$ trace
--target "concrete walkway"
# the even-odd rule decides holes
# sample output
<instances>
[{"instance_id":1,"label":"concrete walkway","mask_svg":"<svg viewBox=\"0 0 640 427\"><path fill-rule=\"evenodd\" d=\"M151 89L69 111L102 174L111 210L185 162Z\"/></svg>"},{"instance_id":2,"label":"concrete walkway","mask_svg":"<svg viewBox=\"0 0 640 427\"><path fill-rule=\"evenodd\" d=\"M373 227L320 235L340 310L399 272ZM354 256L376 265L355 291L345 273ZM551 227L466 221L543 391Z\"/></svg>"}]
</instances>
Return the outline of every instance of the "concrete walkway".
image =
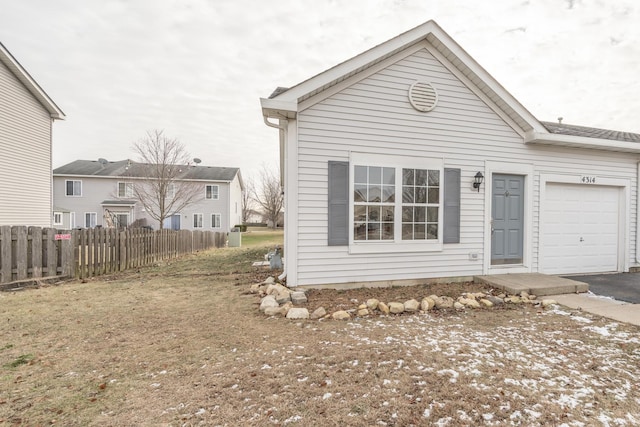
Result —
<instances>
[{"instance_id":1,"label":"concrete walkway","mask_svg":"<svg viewBox=\"0 0 640 427\"><path fill-rule=\"evenodd\" d=\"M573 309L578 309L622 322L640 326L640 304L632 304L606 297L599 296L589 293L575 294L568 294L556 295L552 298L558 302L558 303Z\"/></svg>"},{"instance_id":2,"label":"concrete walkway","mask_svg":"<svg viewBox=\"0 0 640 427\"><path fill-rule=\"evenodd\" d=\"M632 304L606 297L599 296L589 292L589 285L583 282L555 276L551 276L538 273L528 273L526 274L513 274L478 276L474 277L474 281L486 284L505 291L511 294L518 294L523 291L539 296L550 296L560 304L573 309L578 309L618 321L640 326L640 304Z\"/></svg>"}]
</instances>

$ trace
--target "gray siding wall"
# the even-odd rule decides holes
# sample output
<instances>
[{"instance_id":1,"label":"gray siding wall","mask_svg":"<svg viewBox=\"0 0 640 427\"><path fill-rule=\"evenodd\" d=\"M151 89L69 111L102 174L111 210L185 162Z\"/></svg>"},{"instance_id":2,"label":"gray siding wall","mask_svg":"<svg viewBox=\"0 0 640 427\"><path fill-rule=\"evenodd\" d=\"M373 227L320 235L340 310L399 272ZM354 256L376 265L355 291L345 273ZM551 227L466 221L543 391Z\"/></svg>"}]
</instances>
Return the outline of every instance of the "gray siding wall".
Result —
<instances>
[{"instance_id":1,"label":"gray siding wall","mask_svg":"<svg viewBox=\"0 0 640 427\"><path fill-rule=\"evenodd\" d=\"M4 65L0 62L0 154L0 225L25 225L47 227L52 225L51 164L51 118L46 110Z\"/></svg>"},{"instance_id":2,"label":"gray siding wall","mask_svg":"<svg viewBox=\"0 0 640 427\"><path fill-rule=\"evenodd\" d=\"M477 171L485 171L485 161L527 163L534 168L532 271L537 271L538 258L539 179L541 173L568 174L587 174L631 180L630 218L628 218L629 243L628 254L632 265L635 258L636 199L637 195L636 166L639 156L622 153L526 145L519 135L426 49L423 49L313 105L298 115L298 164L288 165L293 180L298 184L297 194L298 222L295 232L298 244L296 285L468 276L483 273L484 226L486 181L479 192L472 188L473 177ZM442 252L364 254L349 254L347 246L327 246L327 161L349 161L349 151L401 156L443 158L445 168L461 168L461 236L459 244L445 244ZM439 103L433 111L423 114L412 108L407 98L408 88L417 80L429 80L439 92ZM479 254L478 261L469 261L471 251Z\"/></svg>"}]
</instances>

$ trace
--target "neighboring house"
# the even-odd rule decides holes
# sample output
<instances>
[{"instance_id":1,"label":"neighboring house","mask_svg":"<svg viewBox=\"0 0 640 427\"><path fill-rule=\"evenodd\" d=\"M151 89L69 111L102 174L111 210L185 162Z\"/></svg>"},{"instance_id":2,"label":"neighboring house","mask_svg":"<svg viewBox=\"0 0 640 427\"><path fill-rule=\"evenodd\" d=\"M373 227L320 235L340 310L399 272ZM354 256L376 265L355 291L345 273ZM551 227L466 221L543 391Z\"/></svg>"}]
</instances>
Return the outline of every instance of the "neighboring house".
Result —
<instances>
[{"instance_id":1,"label":"neighboring house","mask_svg":"<svg viewBox=\"0 0 640 427\"><path fill-rule=\"evenodd\" d=\"M159 229L159 224L145 213L139 201L135 200L132 193L132 182L140 178L133 172L135 163L129 160L110 162L102 159L98 161L78 160L57 168L53 172L54 204L59 210L53 213L62 219L62 228L92 227L99 226L108 227L149 226L155 229ZM194 182L201 187L201 193L191 205L179 212L173 212L171 217L166 219L163 227L169 229L208 230L228 232L233 226L241 223L241 192L244 186L239 168L212 167L198 165L187 167L180 177L180 181Z\"/></svg>"},{"instance_id":2,"label":"neighboring house","mask_svg":"<svg viewBox=\"0 0 640 427\"><path fill-rule=\"evenodd\" d=\"M538 121L432 20L290 88L278 88L269 99L260 99L266 124L280 129L285 196L285 262L288 286L377 283L382 284L416 283L425 279L450 278L469 279L474 275L531 272L553 273L625 272L638 264L638 182L640 154L640 135Z\"/></svg>"},{"instance_id":3,"label":"neighboring house","mask_svg":"<svg viewBox=\"0 0 640 427\"><path fill-rule=\"evenodd\" d=\"M65 119L65 115L7 49L0 42L0 153L0 225L21 225L45 227L52 227L52 121Z\"/></svg>"}]
</instances>

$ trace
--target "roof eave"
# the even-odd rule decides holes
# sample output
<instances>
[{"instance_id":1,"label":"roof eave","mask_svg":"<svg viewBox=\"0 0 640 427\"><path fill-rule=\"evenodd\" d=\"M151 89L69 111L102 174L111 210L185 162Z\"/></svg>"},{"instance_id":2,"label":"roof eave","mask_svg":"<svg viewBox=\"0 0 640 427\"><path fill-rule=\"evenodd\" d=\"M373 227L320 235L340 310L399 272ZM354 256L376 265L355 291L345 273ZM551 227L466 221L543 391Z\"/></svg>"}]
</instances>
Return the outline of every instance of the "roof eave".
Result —
<instances>
[{"instance_id":1,"label":"roof eave","mask_svg":"<svg viewBox=\"0 0 640 427\"><path fill-rule=\"evenodd\" d=\"M289 119L295 119L297 114L298 106L297 99L293 101L289 100L283 100L264 98L260 98L263 116L276 119L288 120Z\"/></svg>"},{"instance_id":2,"label":"roof eave","mask_svg":"<svg viewBox=\"0 0 640 427\"><path fill-rule=\"evenodd\" d=\"M0 60L16 77L43 106L49 113L52 119L57 120L63 120L67 117L63 112L13 56L1 42L0 44Z\"/></svg>"},{"instance_id":3,"label":"roof eave","mask_svg":"<svg viewBox=\"0 0 640 427\"><path fill-rule=\"evenodd\" d=\"M546 132L539 132L531 131L526 134L525 139L525 143L530 144L538 144L579 148L633 153L640 154L640 143L605 139L584 137L572 135L555 134Z\"/></svg>"}]
</instances>

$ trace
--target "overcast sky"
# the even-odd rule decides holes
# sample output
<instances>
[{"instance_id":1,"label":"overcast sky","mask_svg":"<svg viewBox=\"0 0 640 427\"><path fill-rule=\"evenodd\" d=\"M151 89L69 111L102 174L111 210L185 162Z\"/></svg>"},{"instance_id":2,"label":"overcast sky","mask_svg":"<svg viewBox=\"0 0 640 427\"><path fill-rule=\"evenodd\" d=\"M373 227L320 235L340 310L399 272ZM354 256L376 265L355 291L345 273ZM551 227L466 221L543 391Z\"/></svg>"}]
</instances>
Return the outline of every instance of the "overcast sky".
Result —
<instances>
[{"instance_id":1,"label":"overcast sky","mask_svg":"<svg viewBox=\"0 0 640 427\"><path fill-rule=\"evenodd\" d=\"M640 133L640 9L637 0L302 0L61 0L0 0L0 40L66 114L68 119L54 124L53 167L79 159L120 159L135 158L130 146L150 129L164 129L166 134L181 140L193 156L202 159L203 165L239 167L249 177L264 163L277 166L277 130L267 127L262 120L259 98L268 96L276 86L292 86L432 18L539 120L555 121L561 115L567 123Z\"/></svg>"}]
</instances>

